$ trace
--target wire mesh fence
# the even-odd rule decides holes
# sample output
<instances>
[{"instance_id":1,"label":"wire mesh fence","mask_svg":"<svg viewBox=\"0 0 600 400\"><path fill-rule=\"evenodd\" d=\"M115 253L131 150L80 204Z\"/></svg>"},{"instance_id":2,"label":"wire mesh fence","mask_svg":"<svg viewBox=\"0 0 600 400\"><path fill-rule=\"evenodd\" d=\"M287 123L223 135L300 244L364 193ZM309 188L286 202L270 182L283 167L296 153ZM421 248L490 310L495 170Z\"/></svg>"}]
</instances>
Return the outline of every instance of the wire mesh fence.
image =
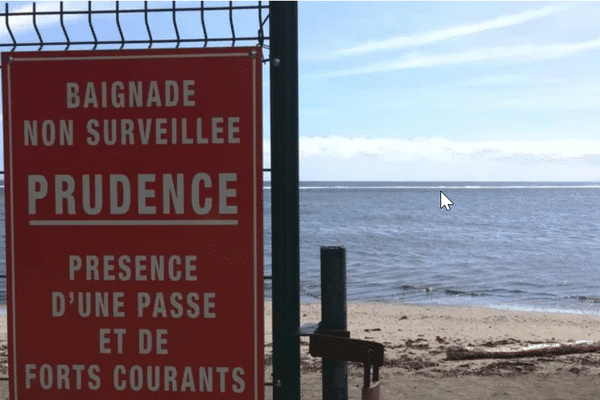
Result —
<instances>
[{"instance_id":1,"label":"wire mesh fence","mask_svg":"<svg viewBox=\"0 0 600 400\"><path fill-rule=\"evenodd\" d=\"M0 51L85 50L151 48L165 48L256 45L268 50L268 4L261 2L254 3L230 2L223 3L213 2L142 2L90 2L32 4L23 6L6 3L0 18L4 23L0 23ZM263 53L263 60L269 59L267 55Z\"/></svg>"},{"instance_id":2,"label":"wire mesh fence","mask_svg":"<svg viewBox=\"0 0 600 400\"><path fill-rule=\"evenodd\" d=\"M6 3L0 13L0 52L11 51L123 50L128 49L223 47L258 46L262 49L262 62L269 62L269 6L267 2L197 2L183 1L161 2L90 2L46 2L26 4L18 2ZM6 243L5 230L4 187L2 183L0 201L0 220L3 226L0 250L0 304L6 304Z\"/></svg>"}]
</instances>

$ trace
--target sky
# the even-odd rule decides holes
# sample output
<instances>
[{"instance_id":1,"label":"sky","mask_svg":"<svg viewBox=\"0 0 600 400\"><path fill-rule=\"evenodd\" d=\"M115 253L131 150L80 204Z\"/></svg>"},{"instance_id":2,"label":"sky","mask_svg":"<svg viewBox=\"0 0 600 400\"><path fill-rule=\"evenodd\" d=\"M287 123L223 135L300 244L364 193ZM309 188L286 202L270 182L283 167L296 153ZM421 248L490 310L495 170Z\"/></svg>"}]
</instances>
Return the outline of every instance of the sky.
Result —
<instances>
[{"instance_id":1,"label":"sky","mask_svg":"<svg viewBox=\"0 0 600 400\"><path fill-rule=\"evenodd\" d=\"M318 180L477 181L599 181L600 171L600 3L516 2L368 2L337 3L305 2L299 4L300 122L301 179Z\"/></svg>"},{"instance_id":2,"label":"sky","mask_svg":"<svg viewBox=\"0 0 600 400\"><path fill-rule=\"evenodd\" d=\"M600 181L600 2L299 2L299 70L300 180L399 181ZM268 71L264 68L264 148L265 168L270 166ZM256 13L239 13L235 15L236 35L256 31ZM91 38L85 16L64 19L71 36ZM62 35L58 17L37 20L45 40ZM10 21L20 40L36 39L30 18ZM98 37L117 38L118 32L110 18L95 17ZM209 35L228 34L228 17L222 15L208 18ZM147 37L140 18L123 25L126 38ZM150 21L156 38L173 34L170 22L155 19ZM180 35L193 35L199 21L179 16ZM10 10L31 9L30 3L9 2ZM88 2L66 2L64 8L85 9ZM58 9L58 2L43 2L37 8ZM11 40L6 30L0 26L0 43ZM143 7L143 3L122 2L120 7ZM114 8L114 1L93 5L99 8ZM195 3L177 2L182 6Z\"/></svg>"}]
</instances>

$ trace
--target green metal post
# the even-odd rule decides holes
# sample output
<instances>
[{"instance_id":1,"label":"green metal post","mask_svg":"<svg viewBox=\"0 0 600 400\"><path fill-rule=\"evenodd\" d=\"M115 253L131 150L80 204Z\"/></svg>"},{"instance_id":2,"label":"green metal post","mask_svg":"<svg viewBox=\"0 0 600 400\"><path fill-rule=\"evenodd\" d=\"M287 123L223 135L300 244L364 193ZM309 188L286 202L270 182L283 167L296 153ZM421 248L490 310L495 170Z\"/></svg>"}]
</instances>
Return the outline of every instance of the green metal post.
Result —
<instances>
[{"instance_id":1,"label":"green metal post","mask_svg":"<svg viewBox=\"0 0 600 400\"><path fill-rule=\"evenodd\" d=\"M347 331L346 254L345 248L340 246L322 246L320 255L321 263L321 310L322 314L320 330L325 334L329 331ZM323 358L322 377L323 400L348 400L347 361Z\"/></svg>"},{"instance_id":2,"label":"green metal post","mask_svg":"<svg viewBox=\"0 0 600 400\"><path fill-rule=\"evenodd\" d=\"M280 385L273 388L273 400L300 400L300 344L299 337L293 334L298 330L300 322L299 202L298 105L298 55L297 2L270 2L270 80L271 94L270 98L271 112L271 184L272 206L272 274L273 312L273 381L279 381Z\"/></svg>"}]
</instances>

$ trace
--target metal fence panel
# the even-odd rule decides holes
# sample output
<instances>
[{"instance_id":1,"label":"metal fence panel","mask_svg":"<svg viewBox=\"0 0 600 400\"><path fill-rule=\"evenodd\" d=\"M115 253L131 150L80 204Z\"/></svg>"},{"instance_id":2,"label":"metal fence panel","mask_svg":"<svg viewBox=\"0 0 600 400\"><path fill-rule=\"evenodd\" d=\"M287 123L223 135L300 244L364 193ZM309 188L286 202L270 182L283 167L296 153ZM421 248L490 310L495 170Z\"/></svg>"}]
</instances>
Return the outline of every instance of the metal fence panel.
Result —
<instances>
[{"instance_id":1,"label":"metal fence panel","mask_svg":"<svg viewBox=\"0 0 600 400\"><path fill-rule=\"evenodd\" d=\"M263 63L271 61L271 97L272 151L272 195L273 241L274 376L283 383L273 391L276 400L300 399L300 372L299 339L292 335L299 325L299 243L298 172L298 93L297 6L295 2L268 3L262 2L146 2L88 2L67 3L6 3L0 15L0 51L83 50L116 50L142 48L213 47L257 45L261 47ZM0 301L6 302L6 276L2 275L0 281ZM276 50L276 58L270 49L270 42ZM270 32L275 31L276 38L271 37Z\"/></svg>"},{"instance_id":2,"label":"metal fence panel","mask_svg":"<svg viewBox=\"0 0 600 400\"><path fill-rule=\"evenodd\" d=\"M263 50L262 58L267 63L269 56L269 4L261 1L251 3L243 2L167 2L123 4L119 2L87 2L62 3L5 3L4 11L0 13L0 51L83 50L153 48L214 47L259 45ZM0 272L0 302L6 303L6 275ZM75 25L84 23L85 29ZM4 225L4 212L0 217ZM5 239L2 244L5 248Z\"/></svg>"},{"instance_id":3,"label":"metal fence panel","mask_svg":"<svg viewBox=\"0 0 600 400\"><path fill-rule=\"evenodd\" d=\"M143 7L122 5L118 2L107 3L103 2L93 4L90 0L84 8L81 2L65 6L63 2L17 7L6 3L4 12L0 12L0 37L5 40L0 41L0 51L82 50L147 48L166 47L170 48L220 46L240 46L256 45L268 50L268 31L269 5L262 2L252 4L228 2L221 4L214 2L171 2L143 3ZM81 31L74 34L73 23L80 23L85 20L87 24L87 32ZM247 24L250 19L255 20L252 25Z\"/></svg>"}]
</instances>

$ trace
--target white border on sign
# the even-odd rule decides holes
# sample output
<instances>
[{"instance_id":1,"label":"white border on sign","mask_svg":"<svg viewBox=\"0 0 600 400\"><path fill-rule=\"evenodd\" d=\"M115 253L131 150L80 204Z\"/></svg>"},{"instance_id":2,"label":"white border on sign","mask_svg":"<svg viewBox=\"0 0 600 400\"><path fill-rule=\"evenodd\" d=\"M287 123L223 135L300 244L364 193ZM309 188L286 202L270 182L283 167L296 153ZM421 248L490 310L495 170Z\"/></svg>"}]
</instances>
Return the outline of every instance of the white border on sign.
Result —
<instances>
[{"instance_id":1,"label":"white border on sign","mask_svg":"<svg viewBox=\"0 0 600 400\"><path fill-rule=\"evenodd\" d=\"M12 116L11 107L12 103L11 94L11 75L10 77L11 65L10 61L6 67L7 71L8 108L9 134L8 132L9 144L9 154L10 176L10 195L11 213L10 217L11 223L11 277L12 279L11 290L13 294L15 293L15 253L14 244L15 240L14 227L14 215L13 211L14 197L13 189L12 185L14 180L13 177L13 154L12 131ZM17 377L16 358L17 354L16 347L16 314L15 312L16 308L14 295L11 300L12 308L12 339L13 345L11 357L13 361L12 376L13 377L12 382L14 386L15 400L18 398L17 389Z\"/></svg>"},{"instance_id":2,"label":"white border on sign","mask_svg":"<svg viewBox=\"0 0 600 400\"><path fill-rule=\"evenodd\" d=\"M18 400L17 384L16 333L15 275L15 256L14 245L15 241L14 228L13 153L13 144L11 82L11 65L16 61L69 61L119 59L149 59L220 57L239 57L258 56L255 54L244 52L238 53L173 54L155 55L134 55L128 56L115 54L110 56L88 56L80 57L66 56L19 58L11 58L6 66L8 92L9 158L10 162L11 244L12 306L12 364L11 379L14 386L15 400ZM259 372L258 359L258 295L257 291L258 275L258 249L257 198L256 149L257 131L256 62L252 61L252 121L253 197L253 247L254 255L253 259L254 291L254 394L255 400L259 400L258 376ZM137 220L105 220L101 221L85 220L60 221L56 220L32 220L29 225L40 226L76 225L81 226L116 225L217 225L238 225L238 220Z\"/></svg>"},{"instance_id":3,"label":"white border on sign","mask_svg":"<svg viewBox=\"0 0 600 400\"><path fill-rule=\"evenodd\" d=\"M252 80L253 116L253 183L253 198L254 202L253 209L253 223L256 228L257 226L257 182L256 171L257 167L256 162L256 137L255 135L257 130L256 123L256 117L257 113L256 106L256 62L252 62L253 74ZM257 230L255 227L254 232L254 243L253 248L255 249L254 254L254 280L253 284L254 290L254 337L258 339L258 321L257 308L258 304L257 297L257 285L258 255L256 250L260 244L257 241ZM255 371L254 377L255 381L255 398L258 399L258 347L256 339L255 341L254 355ZM263 246L262 242L259 246Z\"/></svg>"}]
</instances>

